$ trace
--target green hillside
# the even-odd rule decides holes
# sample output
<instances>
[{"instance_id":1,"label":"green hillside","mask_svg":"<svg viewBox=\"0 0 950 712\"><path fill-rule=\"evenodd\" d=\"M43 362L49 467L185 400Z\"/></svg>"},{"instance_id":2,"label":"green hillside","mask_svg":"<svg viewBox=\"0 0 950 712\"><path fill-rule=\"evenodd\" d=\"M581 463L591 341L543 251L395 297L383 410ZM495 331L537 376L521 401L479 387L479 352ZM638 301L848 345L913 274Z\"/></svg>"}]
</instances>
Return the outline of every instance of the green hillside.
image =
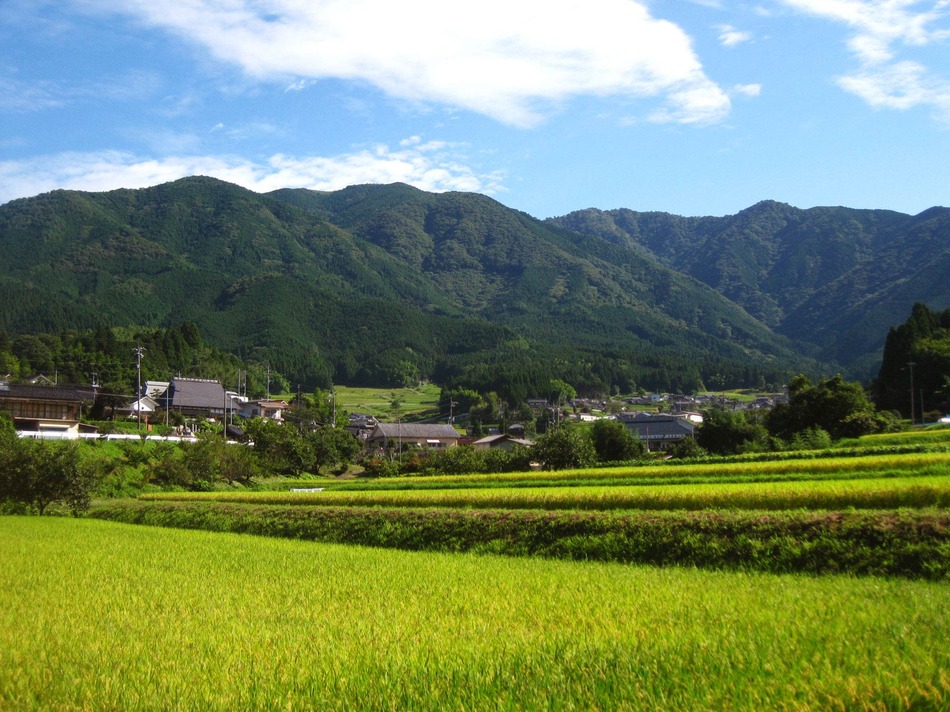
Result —
<instances>
[{"instance_id":1,"label":"green hillside","mask_svg":"<svg viewBox=\"0 0 950 712\"><path fill-rule=\"evenodd\" d=\"M284 190L262 195L214 179L194 177L146 189L91 193L59 191L0 205L0 284L3 288L0 328L14 334L121 326L168 327L193 321L209 344L255 362L268 363L297 383L396 386L425 380L498 392L515 399L541 392L552 377L564 378L583 392L636 389L691 390L701 387L780 385L791 372L820 372L880 355L875 342L908 311L895 308L912 294L939 306L946 280L928 280L943 268L949 211L936 210L915 218L894 213L833 208L802 211L776 203L762 203L728 218L684 218L656 213L586 211L542 222L479 194L431 194L401 184L357 186L334 192ZM913 275L901 255L915 259Z\"/></svg>"},{"instance_id":2,"label":"green hillside","mask_svg":"<svg viewBox=\"0 0 950 712\"><path fill-rule=\"evenodd\" d=\"M934 208L914 217L889 211L825 207L802 210L774 201L763 201L735 215L723 217L684 218L663 213L639 213L629 210L584 210L555 219L551 223L624 246L640 254L651 255L664 264L704 282L794 342L818 346L822 360L843 365L858 375L867 376L879 359L886 329L902 320L916 300L942 307L950 305L950 289L946 275L950 273L950 209Z\"/></svg>"}]
</instances>

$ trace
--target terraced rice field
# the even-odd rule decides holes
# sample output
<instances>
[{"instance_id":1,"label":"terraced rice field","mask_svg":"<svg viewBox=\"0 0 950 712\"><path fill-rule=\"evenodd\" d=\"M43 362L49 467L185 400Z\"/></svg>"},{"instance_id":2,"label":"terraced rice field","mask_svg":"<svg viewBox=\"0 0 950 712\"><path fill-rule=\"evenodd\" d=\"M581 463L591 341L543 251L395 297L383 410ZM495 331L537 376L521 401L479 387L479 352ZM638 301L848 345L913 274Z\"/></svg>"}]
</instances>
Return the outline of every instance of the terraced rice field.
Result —
<instances>
[{"instance_id":1,"label":"terraced rice field","mask_svg":"<svg viewBox=\"0 0 950 712\"><path fill-rule=\"evenodd\" d=\"M84 520L0 517L0 584L6 596L0 611L0 709L433 709L680 709L703 710L950 709L950 455L941 439L920 448L905 437L896 452L686 465L368 481L299 483L325 489L310 493L271 492L167 493L126 501L99 502Z\"/></svg>"},{"instance_id":2,"label":"terraced rice field","mask_svg":"<svg viewBox=\"0 0 950 712\"><path fill-rule=\"evenodd\" d=\"M0 586L5 593L0 613L0 708L13 710L419 709L944 709L950 704L949 587L941 583L876 578L779 576L483 556L405 552L203 532L161 529L88 520L0 517Z\"/></svg>"}]
</instances>

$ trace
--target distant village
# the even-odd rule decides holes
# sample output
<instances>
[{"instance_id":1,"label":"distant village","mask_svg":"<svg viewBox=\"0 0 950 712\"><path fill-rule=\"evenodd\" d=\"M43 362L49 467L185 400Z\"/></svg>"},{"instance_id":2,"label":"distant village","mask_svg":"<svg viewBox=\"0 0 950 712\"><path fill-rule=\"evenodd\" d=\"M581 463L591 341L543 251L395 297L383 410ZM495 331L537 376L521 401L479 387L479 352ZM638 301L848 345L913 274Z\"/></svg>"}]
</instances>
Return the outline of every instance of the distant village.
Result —
<instances>
[{"instance_id":1,"label":"distant village","mask_svg":"<svg viewBox=\"0 0 950 712\"><path fill-rule=\"evenodd\" d=\"M51 439L149 439L173 442L192 441L203 423L213 422L224 425L226 437L237 441L243 438L242 422L256 417L283 424L287 412L299 405L295 399L252 399L226 388L217 380L176 377L168 381L145 381L137 398L111 399L103 407L99 390L92 386L58 385L44 376L20 382L0 381L0 410L9 412L20 437ZM585 421L612 418L624 424L652 452L662 452L692 435L703 420L702 411L714 408L734 410L767 409L787 399L783 393L743 400L720 395L647 394L608 401L577 398L557 406L544 399L530 399L525 403L536 414L547 413L552 422ZM384 422L366 413L350 413L345 428L369 450L394 447L445 448L471 444L475 449L527 447L534 445L524 424L510 423L503 433L494 427L479 438L464 430L464 416L459 423ZM97 403L107 419L135 420L142 434L106 431L81 419Z\"/></svg>"}]
</instances>

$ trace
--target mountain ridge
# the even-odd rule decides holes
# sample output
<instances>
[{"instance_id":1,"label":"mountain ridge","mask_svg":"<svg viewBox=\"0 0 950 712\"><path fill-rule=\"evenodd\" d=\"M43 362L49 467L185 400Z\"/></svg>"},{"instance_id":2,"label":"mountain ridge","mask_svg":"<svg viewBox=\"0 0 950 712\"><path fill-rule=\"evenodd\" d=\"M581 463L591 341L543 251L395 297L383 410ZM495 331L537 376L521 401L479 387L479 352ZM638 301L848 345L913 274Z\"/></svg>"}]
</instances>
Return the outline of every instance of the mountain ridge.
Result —
<instances>
[{"instance_id":1,"label":"mountain ridge","mask_svg":"<svg viewBox=\"0 0 950 712\"><path fill-rule=\"evenodd\" d=\"M826 371L868 358L878 346L868 334L883 318L899 323L909 306L893 317L902 302L927 301L927 277L942 270L950 211L936 207L918 216L837 208L803 210L765 200L733 216L685 218L668 214L589 210L541 221L486 196L468 193L428 193L404 184L352 186L336 192L283 189L261 194L212 178L191 177L149 188L92 193L57 191L0 205L0 247L9 258L0 268L4 297L0 327L12 331L121 325L162 326L193 320L211 344L248 357L271 360L294 378L308 383L394 381L425 378L490 387L514 381L522 392L554 375L567 375L591 389L638 385L696 387L705 383L780 382L789 371ZM853 345L833 339L833 318L847 316L861 328L852 334ZM788 320L794 314L798 325L817 320L828 327L797 332ZM916 278L899 258L901 249L917 257ZM864 322L854 317L865 299L870 310ZM888 269L870 275L874 258ZM846 308L831 309L835 299L847 301ZM873 294L859 293L862 284L876 288Z\"/></svg>"}]
</instances>

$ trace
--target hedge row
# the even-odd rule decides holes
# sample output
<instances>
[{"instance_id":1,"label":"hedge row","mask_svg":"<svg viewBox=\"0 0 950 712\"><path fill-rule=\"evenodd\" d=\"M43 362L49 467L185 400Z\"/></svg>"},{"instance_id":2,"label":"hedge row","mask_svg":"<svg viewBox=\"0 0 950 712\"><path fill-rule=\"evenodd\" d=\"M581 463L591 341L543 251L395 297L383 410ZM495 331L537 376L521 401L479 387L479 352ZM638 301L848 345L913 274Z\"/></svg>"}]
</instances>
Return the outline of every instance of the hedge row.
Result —
<instances>
[{"instance_id":1,"label":"hedge row","mask_svg":"<svg viewBox=\"0 0 950 712\"><path fill-rule=\"evenodd\" d=\"M127 523L221 531L403 549L512 555L783 573L882 575L950 581L950 510L917 510L825 512L659 512L613 513L337 507L308 507L189 502L118 501L94 506L89 516Z\"/></svg>"}]
</instances>

